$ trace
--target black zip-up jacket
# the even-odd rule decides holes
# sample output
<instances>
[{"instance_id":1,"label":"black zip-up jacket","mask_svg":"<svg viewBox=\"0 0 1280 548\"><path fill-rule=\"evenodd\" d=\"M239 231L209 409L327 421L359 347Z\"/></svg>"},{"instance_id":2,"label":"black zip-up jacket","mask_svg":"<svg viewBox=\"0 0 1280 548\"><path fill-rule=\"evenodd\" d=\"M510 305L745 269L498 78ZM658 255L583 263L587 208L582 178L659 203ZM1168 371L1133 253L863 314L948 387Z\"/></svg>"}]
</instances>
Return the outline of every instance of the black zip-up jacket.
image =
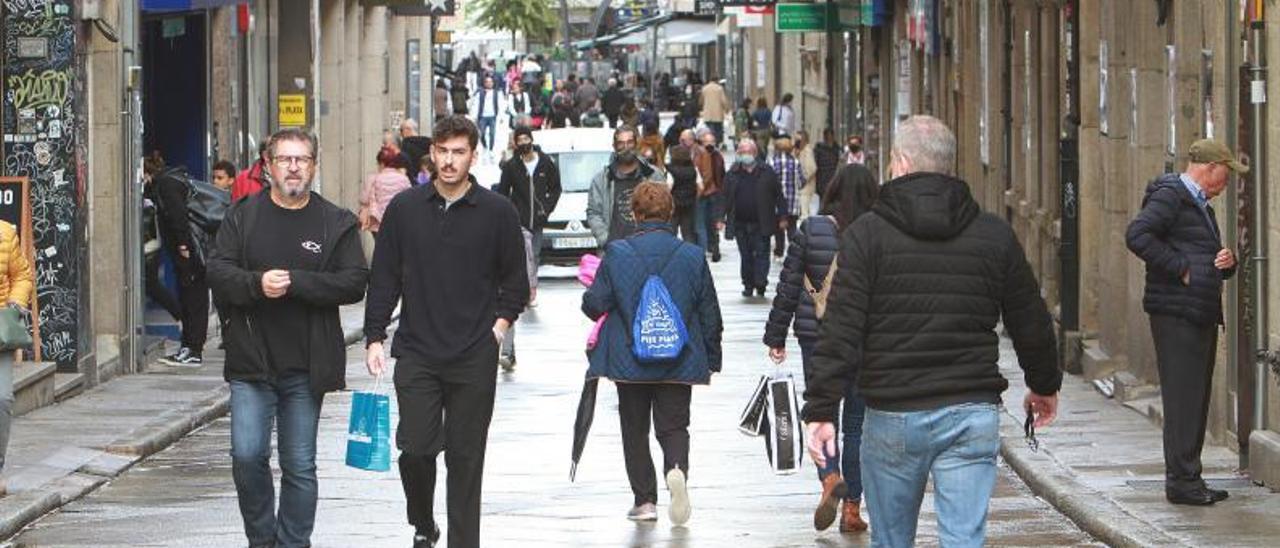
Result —
<instances>
[{"instance_id":1,"label":"black zip-up jacket","mask_svg":"<svg viewBox=\"0 0 1280 548\"><path fill-rule=\"evenodd\" d=\"M544 153L537 151L538 161L531 180L522 157L514 156L502 165L499 183L493 190L508 198L515 206L520 219L521 226L534 232L545 227L549 216L555 209L561 196L562 190L558 166Z\"/></svg>"},{"instance_id":2,"label":"black zip-up jacket","mask_svg":"<svg viewBox=\"0 0 1280 548\"><path fill-rule=\"evenodd\" d=\"M994 330L1001 318L1013 344L1028 387L1037 394L1050 395L1058 391L1061 381L1053 324L1021 246L1005 220L981 211L962 180L936 173L918 173L896 179L883 186L870 215L862 215L842 233L839 265L812 365L813 382L806 386L804 420L829 422L835 415L847 383L854 380L870 408L888 411L925 411L965 403L997 403L1008 384L997 368L999 337Z\"/></svg>"},{"instance_id":3,"label":"black zip-up jacket","mask_svg":"<svg viewBox=\"0 0 1280 548\"><path fill-rule=\"evenodd\" d=\"M819 324L813 299L804 286L803 281L806 276L814 288L820 290L833 260L839 249L839 230L835 220L826 216L812 216L802 222L796 235L788 249L767 323L763 340L764 344L771 348L785 348L788 327L794 326L794 333L798 339L817 340Z\"/></svg>"},{"instance_id":4,"label":"black zip-up jacket","mask_svg":"<svg viewBox=\"0 0 1280 548\"><path fill-rule=\"evenodd\" d=\"M731 224L735 222L735 211L738 192L756 192L757 222L765 234L772 234L777 228L779 216L786 211L786 205L781 185L775 172L767 165L757 162L753 170L749 172L738 164L726 173L722 204L725 222Z\"/></svg>"},{"instance_id":5,"label":"black zip-up jacket","mask_svg":"<svg viewBox=\"0 0 1280 548\"><path fill-rule=\"evenodd\" d=\"M319 203L323 209L324 233L320 271L291 270L288 295L309 305L308 319L309 345L313 357L310 367L310 387L318 395L345 388L346 347L339 314L339 306L358 302L363 298L369 274L361 244L355 215L312 192L310 199ZM231 208L219 229L216 246L208 265L208 280L214 296L222 306L220 318L226 354L224 372L226 380L273 381L273 369L266 359L266 349L262 331L255 323L255 307L268 298L262 293L262 271L248 271L245 246L254 243L253 233L256 220L271 199L269 192L263 192L244 199Z\"/></svg>"},{"instance_id":6,"label":"black zip-up jacket","mask_svg":"<svg viewBox=\"0 0 1280 548\"><path fill-rule=\"evenodd\" d=\"M154 201L159 215L162 240L175 253L178 246L193 247L192 234L187 208L187 203L190 190L183 179L188 175L183 167L171 167L154 175L152 181L144 193Z\"/></svg>"},{"instance_id":7,"label":"black zip-up jacket","mask_svg":"<svg viewBox=\"0 0 1280 548\"><path fill-rule=\"evenodd\" d=\"M1126 234L1126 246L1146 264L1146 285L1143 302L1146 313L1174 316L1204 326L1223 323L1221 296L1223 282L1233 276L1236 269L1219 270L1213 264L1217 254L1224 247L1217 229L1216 215L1208 204L1203 212L1177 174L1165 174L1151 182L1147 187L1141 211L1129 225ZM1181 276L1189 271L1189 284L1183 284Z\"/></svg>"}]
</instances>

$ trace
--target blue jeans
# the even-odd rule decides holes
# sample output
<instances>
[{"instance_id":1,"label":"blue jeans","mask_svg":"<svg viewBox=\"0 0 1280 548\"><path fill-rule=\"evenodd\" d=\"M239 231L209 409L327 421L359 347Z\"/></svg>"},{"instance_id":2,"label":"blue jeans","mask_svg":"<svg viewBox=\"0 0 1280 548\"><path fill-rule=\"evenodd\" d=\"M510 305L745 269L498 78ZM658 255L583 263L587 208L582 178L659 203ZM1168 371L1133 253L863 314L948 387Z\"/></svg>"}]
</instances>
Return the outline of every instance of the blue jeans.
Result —
<instances>
[{"instance_id":1,"label":"blue jeans","mask_svg":"<svg viewBox=\"0 0 1280 548\"><path fill-rule=\"evenodd\" d=\"M999 417L996 403L966 403L928 411L908 412L887 412L869 408L866 414L862 452L863 480L870 517L873 547L909 547L914 544L919 511L927 480L932 475L940 544L949 548L982 546L985 539L985 527L989 500L995 484L999 439Z\"/></svg>"},{"instance_id":2,"label":"blue jeans","mask_svg":"<svg viewBox=\"0 0 1280 548\"><path fill-rule=\"evenodd\" d=\"M308 547L314 524L318 495L316 456L317 431L322 399L313 394L309 385L309 375L303 373L285 376L273 383L265 382L231 381L231 451L234 481L247 538L251 547L270 546L281 548ZM278 431L279 462L282 473L279 510L277 515L271 464L271 435L274 422Z\"/></svg>"},{"instance_id":3,"label":"blue jeans","mask_svg":"<svg viewBox=\"0 0 1280 548\"><path fill-rule=\"evenodd\" d=\"M842 432L843 442L843 449L838 449L837 454L829 456L829 467L817 470L820 480L830 473L838 471L835 467L838 461L848 492L845 500L856 501L862 499L863 489L861 477L861 448L863 432L863 425L866 409L865 402L858 394L855 383L850 382L845 390L842 411L837 427ZM817 342L815 339L798 339L807 383L810 365Z\"/></svg>"},{"instance_id":4,"label":"blue jeans","mask_svg":"<svg viewBox=\"0 0 1280 548\"><path fill-rule=\"evenodd\" d=\"M696 210L695 231L697 235L698 243L706 252L719 253L719 235L715 226L716 221L715 216L716 205L720 197L719 193L702 197L697 201Z\"/></svg>"},{"instance_id":5,"label":"blue jeans","mask_svg":"<svg viewBox=\"0 0 1280 548\"><path fill-rule=\"evenodd\" d=\"M746 289L765 288L768 284L768 275L770 266L769 247L771 232L765 232L758 223L750 223L736 222L734 228L734 232L741 258L740 273L743 285Z\"/></svg>"},{"instance_id":6,"label":"blue jeans","mask_svg":"<svg viewBox=\"0 0 1280 548\"><path fill-rule=\"evenodd\" d=\"M494 144L496 137L496 117L485 116L487 117L480 117L477 124L482 144L486 150L493 150Z\"/></svg>"}]
</instances>

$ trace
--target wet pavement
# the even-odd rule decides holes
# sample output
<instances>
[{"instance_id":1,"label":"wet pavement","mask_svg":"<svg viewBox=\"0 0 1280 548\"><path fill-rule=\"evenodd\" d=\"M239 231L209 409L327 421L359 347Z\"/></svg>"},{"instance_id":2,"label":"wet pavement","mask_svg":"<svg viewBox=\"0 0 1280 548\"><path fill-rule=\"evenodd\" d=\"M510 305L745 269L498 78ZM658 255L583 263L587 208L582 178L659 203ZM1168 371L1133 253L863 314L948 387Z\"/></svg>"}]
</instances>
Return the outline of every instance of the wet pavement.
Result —
<instances>
[{"instance_id":1,"label":"wet pavement","mask_svg":"<svg viewBox=\"0 0 1280 548\"><path fill-rule=\"evenodd\" d=\"M707 387L694 388L690 488L694 516L685 527L673 527L665 516L666 491L660 491L660 521L636 525L624 519L632 499L623 467L614 388L606 382L601 384L595 424L574 484L568 478L573 419L585 369L583 347L589 324L579 311L581 288L566 269L544 269L543 275L566 276L543 280L537 307L521 320L517 337L518 366L512 374L499 374L498 396L490 437L485 480L483 535L485 546L680 546L699 547L864 546L870 535L843 535L834 527L824 533L812 530L812 511L819 488L811 462L793 476L771 474L761 439L745 437L736 430L736 417L760 374L771 370L760 341L769 301L739 296L736 254L730 241L724 261L714 266L726 326L724 371ZM14 547L224 547L245 545L230 472L228 419L223 418L199 430L168 449L145 460L103 488L34 524L11 542ZM404 501L395 467L385 474L354 470L343 465L350 392L329 395L324 404L319 444L320 504L313 542L316 547L408 547L413 530L404 522ZM1083 546L1097 543L1037 497L1002 463L995 497L991 501L988 544L995 546ZM373 384L362 366L363 352L354 347L347 374L352 388L367 389ZM920 522L920 545L937 545L935 518L927 496ZM799 353L792 340L788 369L800 377ZM444 477L439 478L437 517L444 524ZM660 448L650 441L659 463Z\"/></svg>"}]
</instances>

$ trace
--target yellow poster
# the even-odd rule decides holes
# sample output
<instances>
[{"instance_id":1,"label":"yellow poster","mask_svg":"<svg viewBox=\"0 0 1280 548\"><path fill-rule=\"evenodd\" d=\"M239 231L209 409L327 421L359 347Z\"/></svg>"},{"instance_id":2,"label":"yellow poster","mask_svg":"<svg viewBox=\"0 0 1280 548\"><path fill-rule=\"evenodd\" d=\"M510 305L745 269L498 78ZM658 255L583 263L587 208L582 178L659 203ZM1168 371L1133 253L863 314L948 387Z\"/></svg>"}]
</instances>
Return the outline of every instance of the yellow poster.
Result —
<instances>
[{"instance_id":1,"label":"yellow poster","mask_svg":"<svg viewBox=\"0 0 1280 548\"><path fill-rule=\"evenodd\" d=\"M298 94L290 95L278 95L279 123L279 127L305 127L307 124L306 107L306 95Z\"/></svg>"}]
</instances>

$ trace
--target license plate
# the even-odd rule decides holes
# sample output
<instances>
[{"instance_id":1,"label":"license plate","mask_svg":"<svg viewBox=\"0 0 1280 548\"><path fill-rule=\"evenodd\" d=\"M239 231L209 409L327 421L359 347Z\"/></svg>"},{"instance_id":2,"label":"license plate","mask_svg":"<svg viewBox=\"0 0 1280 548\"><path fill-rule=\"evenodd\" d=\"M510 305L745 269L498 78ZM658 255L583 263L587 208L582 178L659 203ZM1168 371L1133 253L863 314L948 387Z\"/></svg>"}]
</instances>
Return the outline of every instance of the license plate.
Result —
<instances>
[{"instance_id":1,"label":"license plate","mask_svg":"<svg viewBox=\"0 0 1280 548\"><path fill-rule=\"evenodd\" d=\"M561 238L552 240L552 247L555 249L567 249L594 248L596 245L596 240L591 236L586 238Z\"/></svg>"}]
</instances>

